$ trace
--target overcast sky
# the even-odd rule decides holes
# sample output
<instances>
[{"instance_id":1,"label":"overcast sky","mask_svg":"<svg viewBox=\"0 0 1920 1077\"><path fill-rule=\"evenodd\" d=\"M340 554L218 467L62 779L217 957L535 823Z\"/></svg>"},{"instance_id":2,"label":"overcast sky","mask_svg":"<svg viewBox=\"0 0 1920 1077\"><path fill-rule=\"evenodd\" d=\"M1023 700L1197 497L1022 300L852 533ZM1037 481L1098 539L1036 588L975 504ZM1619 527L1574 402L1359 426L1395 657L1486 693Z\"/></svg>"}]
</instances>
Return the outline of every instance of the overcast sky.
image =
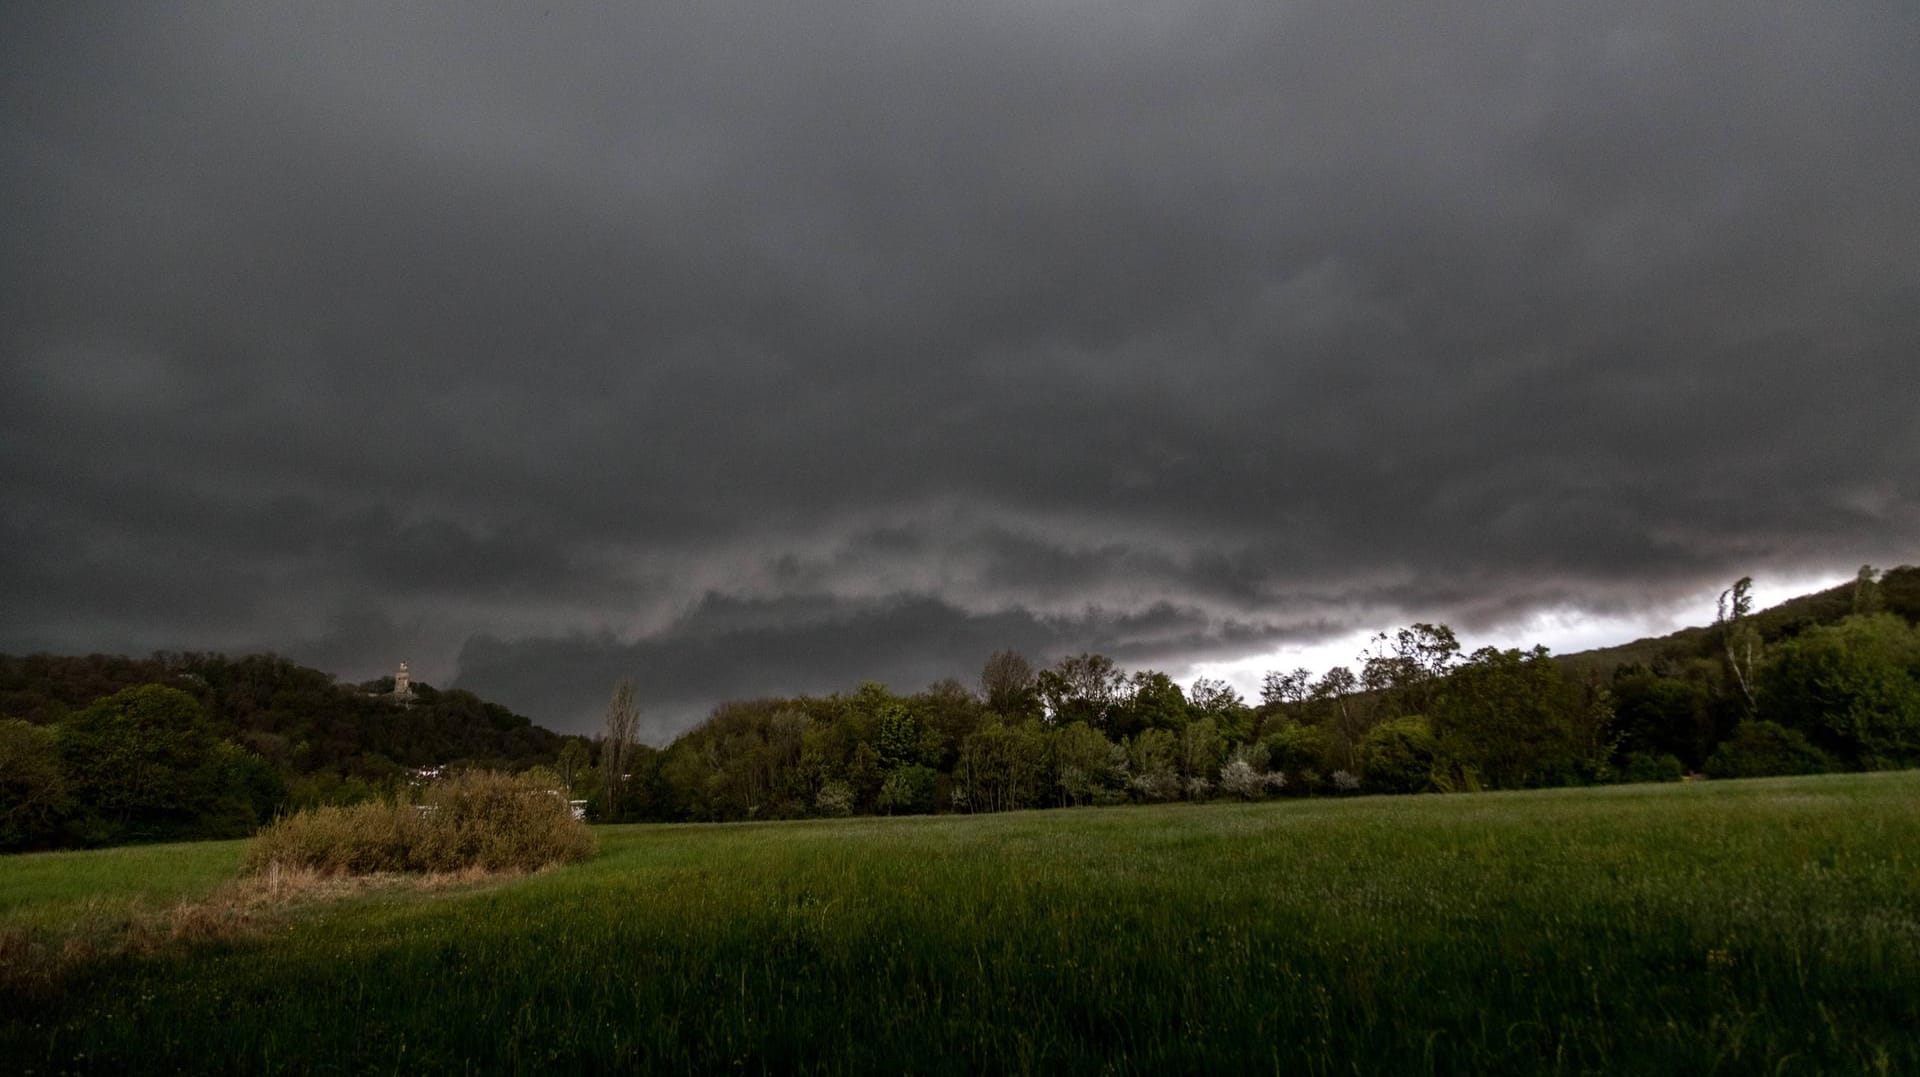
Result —
<instances>
[{"instance_id":1,"label":"overcast sky","mask_svg":"<svg viewBox=\"0 0 1920 1077\"><path fill-rule=\"evenodd\" d=\"M1920 558L1920 14L1912 1L1804 3L845 3L799 4L5 4L0 21L0 651L273 650L357 681L409 659L418 678L478 690L558 729L590 729L616 677L634 676L658 741L727 697L974 679L989 652L1010 645L1041 661L1092 648L1129 666L1236 676L1350 651L1354 634L1426 619L1508 646L1699 623L1729 580L1819 581Z\"/></svg>"}]
</instances>

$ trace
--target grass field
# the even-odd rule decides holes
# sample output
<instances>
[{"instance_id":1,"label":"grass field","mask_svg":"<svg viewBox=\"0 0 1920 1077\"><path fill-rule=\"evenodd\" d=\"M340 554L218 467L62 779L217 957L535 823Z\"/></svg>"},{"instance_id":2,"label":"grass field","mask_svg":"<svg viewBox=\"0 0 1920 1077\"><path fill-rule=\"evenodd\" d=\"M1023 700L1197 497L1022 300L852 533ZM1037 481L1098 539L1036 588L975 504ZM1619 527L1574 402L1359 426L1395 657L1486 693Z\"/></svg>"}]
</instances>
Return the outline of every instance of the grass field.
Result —
<instances>
[{"instance_id":1,"label":"grass field","mask_svg":"<svg viewBox=\"0 0 1920 1077\"><path fill-rule=\"evenodd\" d=\"M1920 773L1520 793L718 826L605 828L594 861L501 885L439 892L388 891L286 910L255 935L82 964L55 988L17 992L0 1014L0 1054L12 1071L416 1072L601 1071L1482 1073L1920 1072ZM57 936L62 917L163 905L208 894L239 861L239 845L223 844L0 859L0 929Z\"/></svg>"}]
</instances>

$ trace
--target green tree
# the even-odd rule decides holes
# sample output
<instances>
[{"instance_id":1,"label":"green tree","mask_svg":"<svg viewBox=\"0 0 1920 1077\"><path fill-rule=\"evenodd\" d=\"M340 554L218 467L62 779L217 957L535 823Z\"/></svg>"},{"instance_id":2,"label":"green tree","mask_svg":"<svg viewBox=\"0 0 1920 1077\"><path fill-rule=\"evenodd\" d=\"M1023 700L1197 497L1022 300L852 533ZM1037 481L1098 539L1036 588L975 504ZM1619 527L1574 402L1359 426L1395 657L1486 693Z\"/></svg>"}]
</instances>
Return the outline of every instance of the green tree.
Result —
<instances>
[{"instance_id":1,"label":"green tree","mask_svg":"<svg viewBox=\"0 0 1920 1077\"><path fill-rule=\"evenodd\" d=\"M1270 768L1287 776L1288 789L1303 793L1309 792L1319 784L1322 772L1325 768L1329 748L1327 734L1319 727L1288 719L1271 728L1263 741L1267 749Z\"/></svg>"},{"instance_id":2,"label":"green tree","mask_svg":"<svg viewBox=\"0 0 1920 1077\"><path fill-rule=\"evenodd\" d=\"M1371 724L1369 711L1357 697L1360 690L1359 680L1349 668L1336 665L1311 686L1311 700L1319 725L1328 731L1329 762L1335 769L1350 770L1357 766L1355 755L1358 743Z\"/></svg>"},{"instance_id":3,"label":"green tree","mask_svg":"<svg viewBox=\"0 0 1920 1077\"><path fill-rule=\"evenodd\" d=\"M1831 769L1831 761L1801 733L1773 722L1756 720L1742 723L1728 740L1722 743L1706 764L1705 771L1709 777L1718 779L1823 773Z\"/></svg>"},{"instance_id":4,"label":"green tree","mask_svg":"<svg viewBox=\"0 0 1920 1077\"><path fill-rule=\"evenodd\" d=\"M1362 738L1357 754L1363 778L1371 786L1390 793L1417 793L1430 791L1435 787L1434 776L1440 765L1440 750L1428 720L1417 715L1383 721Z\"/></svg>"},{"instance_id":5,"label":"green tree","mask_svg":"<svg viewBox=\"0 0 1920 1077\"><path fill-rule=\"evenodd\" d=\"M591 757L583 741L578 738L569 738L562 747L556 762L556 772L567 789L571 792L576 790L579 779L590 763Z\"/></svg>"},{"instance_id":6,"label":"green tree","mask_svg":"<svg viewBox=\"0 0 1920 1077\"><path fill-rule=\"evenodd\" d=\"M982 699L989 710L1008 719L1016 720L1037 715L1039 711L1039 700L1035 671L1026 658L1012 649L1005 649L990 655L983 668L980 679Z\"/></svg>"},{"instance_id":7,"label":"green tree","mask_svg":"<svg viewBox=\"0 0 1920 1077\"><path fill-rule=\"evenodd\" d=\"M1261 702L1255 713L1252 735L1254 739L1261 739L1271 723L1277 720L1298 720L1305 717L1305 705L1310 698L1311 672L1304 668L1297 668L1290 672L1271 671L1264 675L1261 690Z\"/></svg>"},{"instance_id":8,"label":"green tree","mask_svg":"<svg viewBox=\"0 0 1920 1077\"><path fill-rule=\"evenodd\" d=\"M1135 736L1146 729L1160 729L1177 733L1191 720L1192 714L1186 697L1179 685L1163 672L1152 670L1141 670L1132 675L1126 695L1126 704L1117 711L1106 732L1120 738Z\"/></svg>"},{"instance_id":9,"label":"green tree","mask_svg":"<svg viewBox=\"0 0 1920 1077\"><path fill-rule=\"evenodd\" d=\"M1612 681L1616 726L1622 755L1672 755L1694 770L1700 768L1715 747L1714 695L1709 685L1697 677L1662 675L1639 665L1617 668Z\"/></svg>"},{"instance_id":10,"label":"green tree","mask_svg":"<svg viewBox=\"0 0 1920 1077\"><path fill-rule=\"evenodd\" d=\"M78 814L79 838L89 844L153 840L178 840L241 836L253 830L276 805L277 776L256 756L217 737L194 697L171 687L150 685L118 691L57 726L57 747Z\"/></svg>"},{"instance_id":11,"label":"green tree","mask_svg":"<svg viewBox=\"0 0 1920 1077\"><path fill-rule=\"evenodd\" d=\"M1835 625L1817 626L1777 646L1761 677L1761 696L1768 713L1783 724L1803 732L1818 746L1853 767L1899 767L1920 763L1920 631L1892 614L1853 615Z\"/></svg>"},{"instance_id":12,"label":"green tree","mask_svg":"<svg viewBox=\"0 0 1920 1077\"><path fill-rule=\"evenodd\" d=\"M1089 804L1117 783L1119 776L1114 773L1113 745L1106 737L1083 722L1076 722L1056 732L1053 738L1056 784L1062 805Z\"/></svg>"},{"instance_id":13,"label":"green tree","mask_svg":"<svg viewBox=\"0 0 1920 1077\"><path fill-rule=\"evenodd\" d=\"M1590 718L1585 695L1568 680L1543 646L1524 651L1481 648L1454 671L1432 703L1431 726L1446 756L1469 768L1491 787L1512 788L1557 784L1577 780L1585 762L1582 751Z\"/></svg>"},{"instance_id":14,"label":"green tree","mask_svg":"<svg viewBox=\"0 0 1920 1077\"><path fill-rule=\"evenodd\" d=\"M1188 692L1189 707L1194 716L1212 718L1220 734L1229 741L1240 742L1250 738L1253 726L1253 712L1245 703L1237 691L1222 680L1198 678Z\"/></svg>"},{"instance_id":15,"label":"green tree","mask_svg":"<svg viewBox=\"0 0 1920 1077\"><path fill-rule=\"evenodd\" d=\"M67 785L52 730L16 720L0 719L0 851L42 848L58 844L61 825L70 809Z\"/></svg>"},{"instance_id":16,"label":"green tree","mask_svg":"<svg viewBox=\"0 0 1920 1077\"><path fill-rule=\"evenodd\" d=\"M918 720L903 701L896 698L889 698L879 704L875 743L884 767L889 769L921 763L922 753L922 733Z\"/></svg>"},{"instance_id":17,"label":"green tree","mask_svg":"<svg viewBox=\"0 0 1920 1077\"><path fill-rule=\"evenodd\" d=\"M1369 692L1378 694L1391 715L1425 714L1444 679L1460 659L1461 647L1452 629L1444 624L1417 623L1389 635L1383 631L1374 637L1369 653L1362 656L1361 684Z\"/></svg>"},{"instance_id":18,"label":"green tree","mask_svg":"<svg viewBox=\"0 0 1920 1077\"><path fill-rule=\"evenodd\" d=\"M943 678L912 698L909 703L922 729L922 759L939 771L950 773L957 762L964 739L977 728L988 712L984 705L955 680Z\"/></svg>"},{"instance_id":19,"label":"green tree","mask_svg":"<svg viewBox=\"0 0 1920 1077\"><path fill-rule=\"evenodd\" d=\"M1038 805L1044 793L1046 741L1036 723L1030 721L1012 725L991 717L966 739L954 777L956 804L971 813L1014 810Z\"/></svg>"},{"instance_id":20,"label":"green tree","mask_svg":"<svg viewBox=\"0 0 1920 1077\"><path fill-rule=\"evenodd\" d=\"M1851 612L1855 615L1868 615L1880 612L1884 609L1884 599L1878 583L1879 572L1870 565L1862 565L1857 573L1851 599Z\"/></svg>"},{"instance_id":21,"label":"green tree","mask_svg":"<svg viewBox=\"0 0 1920 1077\"><path fill-rule=\"evenodd\" d=\"M1036 684L1048 722L1058 728L1080 720L1101 731L1108 730L1115 709L1124 704L1128 681L1125 674L1106 655L1082 654L1061 659L1054 667L1039 673Z\"/></svg>"},{"instance_id":22,"label":"green tree","mask_svg":"<svg viewBox=\"0 0 1920 1077\"><path fill-rule=\"evenodd\" d=\"M1163 729L1146 729L1127 743L1130 776L1129 789L1135 798L1150 801L1172 800L1180 797L1184 787L1178 765L1180 742L1173 732Z\"/></svg>"},{"instance_id":23,"label":"green tree","mask_svg":"<svg viewBox=\"0 0 1920 1077\"><path fill-rule=\"evenodd\" d=\"M933 811L937 775L932 769L919 765L900 766L887 773L877 797L877 805L880 811L887 814L925 814Z\"/></svg>"},{"instance_id":24,"label":"green tree","mask_svg":"<svg viewBox=\"0 0 1920 1077\"><path fill-rule=\"evenodd\" d=\"M1215 776L1224 758L1226 743L1214 719L1209 716L1192 721L1179 733L1178 748L1178 765L1181 776L1192 792L1203 793Z\"/></svg>"}]
</instances>

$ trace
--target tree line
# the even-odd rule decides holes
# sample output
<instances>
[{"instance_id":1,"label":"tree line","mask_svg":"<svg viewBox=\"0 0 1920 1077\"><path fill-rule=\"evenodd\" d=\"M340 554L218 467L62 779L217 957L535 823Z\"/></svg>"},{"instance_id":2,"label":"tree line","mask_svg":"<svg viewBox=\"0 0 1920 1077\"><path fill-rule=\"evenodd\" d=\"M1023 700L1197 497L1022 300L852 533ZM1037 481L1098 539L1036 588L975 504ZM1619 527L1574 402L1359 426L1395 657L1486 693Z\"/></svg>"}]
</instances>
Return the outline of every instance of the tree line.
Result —
<instances>
[{"instance_id":1,"label":"tree line","mask_svg":"<svg viewBox=\"0 0 1920 1077\"><path fill-rule=\"evenodd\" d=\"M586 738L564 738L503 707L461 690L440 691L416 681L408 698L393 697L390 677L353 685L277 656L162 653L142 660L109 655L0 657L0 850L241 836L282 810L404 795L420 767L517 771L586 756Z\"/></svg>"},{"instance_id":2,"label":"tree line","mask_svg":"<svg viewBox=\"0 0 1920 1077\"><path fill-rule=\"evenodd\" d=\"M1159 670L1127 671L1100 653L1073 654L1041 669L1010 649L990 656L974 686L945 679L916 694L900 694L871 681L848 693L726 702L662 750L632 743L632 689L616 697L594 766L579 757L569 775L601 819L715 821L881 813L982 812L1090 804L1494 789L1903 767L1920 764L1919 569L1863 570L1854 584L1810 598L1821 616L1754 615L1748 579L1729 587L1711 628L1682 633L1611 668L1552 657L1545 648L1464 650L1448 625L1420 623L1377 635L1352 667L1270 672L1256 701L1205 678L1183 688Z\"/></svg>"},{"instance_id":3,"label":"tree line","mask_svg":"<svg viewBox=\"0 0 1920 1077\"><path fill-rule=\"evenodd\" d=\"M416 683L409 699L394 698L390 678L351 686L273 655L160 654L150 657L0 657L0 850L238 836L289 808L411 796L420 768L527 771L581 799L598 820L737 820L880 813L981 812L1135 802L1452 791L1904 767L1920 764L1920 568L1862 569L1854 583L1754 612L1749 579L1726 589L1712 625L1653 640L1556 659L1543 648L1465 650L1447 625L1418 623L1378 636L1351 667L1270 672L1253 701L1216 679L1181 686L1159 670L1127 671L1102 654L1069 655L1041 668L1010 649L988 657L974 685L946 679L910 695L870 682L849 693L727 702L663 749L636 743L639 704L628 684L616 691L600 737L560 736L474 694Z\"/></svg>"}]
</instances>

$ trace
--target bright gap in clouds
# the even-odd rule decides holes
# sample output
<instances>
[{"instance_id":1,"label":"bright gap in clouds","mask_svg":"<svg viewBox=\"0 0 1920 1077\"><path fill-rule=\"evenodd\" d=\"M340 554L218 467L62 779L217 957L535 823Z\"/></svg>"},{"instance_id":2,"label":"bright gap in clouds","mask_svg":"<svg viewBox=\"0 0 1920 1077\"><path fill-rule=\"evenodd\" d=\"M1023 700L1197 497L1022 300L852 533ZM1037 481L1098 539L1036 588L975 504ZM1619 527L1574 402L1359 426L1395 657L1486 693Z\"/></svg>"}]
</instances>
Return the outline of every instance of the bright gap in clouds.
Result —
<instances>
[{"instance_id":1,"label":"bright gap in clouds","mask_svg":"<svg viewBox=\"0 0 1920 1077\"><path fill-rule=\"evenodd\" d=\"M1644 638L1664 636L1680 629L1712 623L1722 588L1715 588L1665 606L1626 615L1595 615L1576 610L1551 610L1483 633L1460 633L1463 654L1485 646L1526 649L1542 643L1554 654L1565 654L1629 643ZM1269 672L1306 667L1317 678L1335 666L1345 665L1358 672L1362 656L1377 631L1393 631L1421 618L1411 619L1298 647L1232 660L1193 664L1179 679L1185 687L1202 677L1227 681L1250 703L1258 704L1263 677ZM1851 577L1830 575L1767 580L1756 578L1752 590L1756 612L1799 596L1839 585Z\"/></svg>"}]
</instances>

